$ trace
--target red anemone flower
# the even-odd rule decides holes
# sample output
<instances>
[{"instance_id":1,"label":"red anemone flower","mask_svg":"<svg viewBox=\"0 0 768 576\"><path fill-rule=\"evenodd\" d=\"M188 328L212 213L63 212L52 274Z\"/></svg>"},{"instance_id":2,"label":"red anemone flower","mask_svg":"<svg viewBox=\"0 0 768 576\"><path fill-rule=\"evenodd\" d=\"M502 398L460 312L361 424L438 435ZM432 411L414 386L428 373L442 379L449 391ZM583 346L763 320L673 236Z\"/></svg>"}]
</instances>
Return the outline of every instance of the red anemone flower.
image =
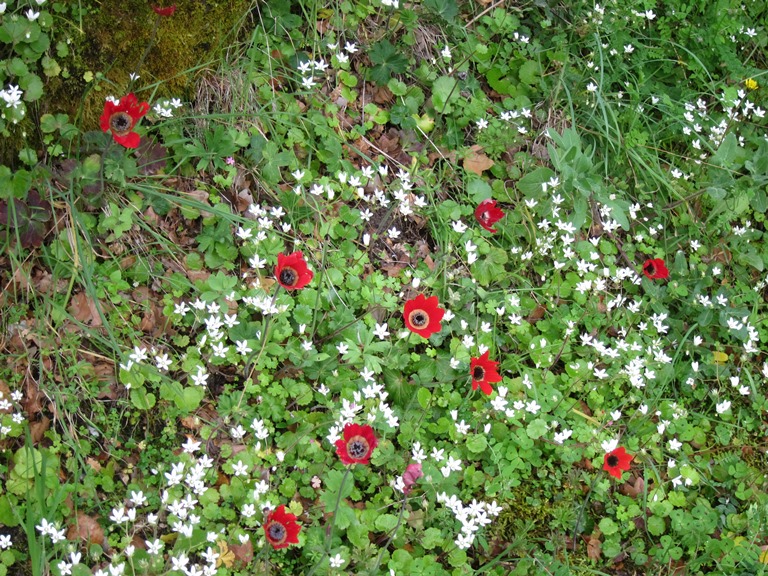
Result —
<instances>
[{"instance_id":1,"label":"red anemone flower","mask_svg":"<svg viewBox=\"0 0 768 576\"><path fill-rule=\"evenodd\" d=\"M491 226L495 223L503 218L504 214L503 210L497 207L497 203L496 200L490 199L484 199L478 206L475 211L475 216L479 224L488 231L495 233L497 230Z\"/></svg>"},{"instance_id":2,"label":"red anemone flower","mask_svg":"<svg viewBox=\"0 0 768 576\"><path fill-rule=\"evenodd\" d=\"M145 102L139 103L132 92L117 101L106 100L103 112L100 118L100 126L103 132L111 131L114 141L127 148L137 148L140 141L139 135L133 131L136 124L149 110L149 104Z\"/></svg>"},{"instance_id":3,"label":"red anemone flower","mask_svg":"<svg viewBox=\"0 0 768 576\"><path fill-rule=\"evenodd\" d=\"M288 255L282 253L278 254L278 261L275 273L278 283L285 288L289 290L300 289L306 286L312 280L314 273L308 269L306 261L304 260L302 252L298 251Z\"/></svg>"},{"instance_id":4,"label":"red anemone flower","mask_svg":"<svg viewBox=\"0 0 768 576\"><path fill-rule=\"evenodd\" d=\"M373 450L377 446L378 442L373 430L371 426L349 423L344 426L343 433L343 439L336 440L336 452L343 464L368 464Z\"/></svg>"},{"instance_id":5,"label":"red anemone flower","mask_svg":"<svg viewBox=\"0 0 768 576\"><path fill-rule=\"evenodd\" d=\"M422 469L422 465L419 463L411 463L406 468L406 470L402 477L404 486L403 491L404 494L409 494L418 479L424 476Z\"/></svg>"},{"instance_id":6,"label":"red anemone flower","mask_svg":"<svg viewBox=\"0 0 768 576\"><path fill-rule=\"evenodd\" d=\"M622 471L628 471L630 468L630 463L633 458L633 455L627 453L624 447L619 447L604 455L604 459L603 470L607 471L612 476L620 480L622 475Z\"/></svg>"},{"instance_id":7,"label":"red anemone flower","mask_svg":"<svg viewBox=\"0 0 768 576\"><path fill-rule=\"evenodd\" d=\"M152 8L154 12L160 16L167 17L172 16L176 9L176 5L171 5L167 7L161 7L152 5Z\"/></svg>"},{"instance_id":8,"label":"red anemone flower","mask_svg":"<svg viewBox=\"0 0 768 576\"><path fill-rule=\"evenodd\" d=\"M406 327L411 331L425 338L427 338L441 330L441 321L446 311L438 306L438 299L435 295L427 298L422 293L416 297L406 302L404 306L404 318Z\"/></svg>"},{"instance_id":9,"label":"red anemone flower","mask_svg":"<svg viewBox=\"0 0 768 576\"><path fill-rule=\"evenodd\" d=\"M484 394L489 395L492 393L491 383L499 382L503 379L497 370L499 363L498 361L493 361L489 359L489 351L486 351L482 356L471 358L470 368L470 372L472 380L472 389L476 391L479 386Z\"/></svg>"},{"instance_id":10,"label":"red anemone flower","mask_svg":"<svg viewBox=\"0 0 768 576\"><path fill-rule=\"evenodd\" d=\"M664 263L663 259L658 258L656 259L647 259L643 265L642 269L645 276L652 280L657 279L665 279L669 277L669 271Z\"/></svg>"},{"instance_id":11,"label":"red anemone flower","mask_svg":"<svg viewBox=\"0 0 768 576\"><path fill-rule=\"evenodd\" d=\"M298 536L301 526L296 522L297 518L294 514L286 511L284 505L281 505L269 514L263 525L264 530L267 541L276 549L285 548L292 544L298 544Z\"/></svg>"}]
</instances>

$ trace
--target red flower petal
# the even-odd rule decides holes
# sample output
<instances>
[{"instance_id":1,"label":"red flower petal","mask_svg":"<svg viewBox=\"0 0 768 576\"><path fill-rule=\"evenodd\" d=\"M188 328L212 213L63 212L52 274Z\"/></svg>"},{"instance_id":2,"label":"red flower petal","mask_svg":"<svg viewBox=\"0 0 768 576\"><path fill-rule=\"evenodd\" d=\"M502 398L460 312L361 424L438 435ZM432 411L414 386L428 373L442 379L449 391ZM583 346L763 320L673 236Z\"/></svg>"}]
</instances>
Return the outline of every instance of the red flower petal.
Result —
<instances>
[{"instance_id":1,"label":"red flower petal","mask_svg":"<svg viewBox=\"0 0 768 576\"><path fill-rule=\"evenodd\" d=\"M404 318L406 327L413 332L425 338L427 338L441 330L441 321L446 311L439 307L438 299L435 295L427 298L422 293L416 297L406 302L404 306Z\"/></svg>"},{"instance_id":2,"label":"red flower petal","mask_svg":"<svg viewBox=\"0 0 768 576\"><path fill-rule=\"evenodd\" d=\"M497 230L492 227L494 223L500 220L504 217L504 212L499 207L498 209L496 200L490 199L486 199L479 204L475 211L475 216L479 224L488 231L495 233Z\"/></svg>"},{"instance_id":3,"label":"red flower petal","mask_svg":"<svg viewBox=\"0 0 768 576\"><path fill-rule=\"evenodd\" d=\"M166 17L170 16L174 13L176 9L176 5L172 5L164 8L157 6L152 6L153 11L160 16Z\"/></svg>"},{"instance_id":4,"label":"red flower petal","mask_svg":"<svg viewBox=\"0 0 768 576\"><path fill-rule=\"evenodd\" d=\"M378 442L372 427L368 425L361 425L354 423L348 423L343 430L343 439L337 440L335 444L339 458L345 464L368 464L372 453Z\"/></svg>"},{"instance_id":5,"label":"red flower petal","mask_svg":"<svg viewBox=\"0 0 768 576\"><path fill-rule=\"evenodd\" d=\"M314 273L309 269L301 251L286 255L282 253L278 254L278 262L275 271L275 275L279 284L289 290L294 290L303 288L312 280Z\"/></svg>"},{"instance_id":6,"label":"red flower petal","mask_svg":"<svg viewBox=\"0 0 768 576\"><path fill-rule=\"evenodd\" d=\"M630 470L630 464L633 458L633 455L627 453L624 447L619 447L604 455L603 470L607 471L612 476L620 480L622 476L622 472Z\"/></svg>"},{"instance_id":7,"label":"red flower petal","mask_svg":"<svg viewBox=\"0 0 768 576\"><path fill-rule=\"evenodd\" d=\"M114 140L118 143L128 148L134 148L138 147L140 139L139 135L133 131L136 124L149 110L149 105L145 102L139 103L134 94L130 93L116 102L106 100L100 120L100 126L103 132L111 132Z\"/></svg>"},{"instance_id":8,"label":"red flower petal","mask_svg":"<svg viewBox=\"0 0 768 576\"><path fill-rule=\"evenodd\" d=\"M294 514L287 512L284 505L280 505L268 515L263 524L263 527L267 541L276 549L285 548L292 544L298 543L298 536L301 526L296 522L297 518Z\"/></svg>"},{"instance_id":9,"label":"red flower petal","mask_svg":"<svg viewBox=\"0 0 768 576\"><path fill-rule=\"evenodd\" d=\"M490 360L488 350L482 356L471 358L470 367L470 373L472 380L472 389L477 390L478 386L486 395L490 395L492 391L491 383L500 382L502 378L497 369L499 362Z\"/></svg>"},{"instance_id":10,"label":"red flower petal","mask_svg":"<svg viewBox=\"0 0 768 576\"><path fill-rule=\"evenodd\" d=\"M134 149L138 147L140 143L140 137L138 133L134 132L130 132L130 133L124 136L113 134L114 141L126 148Z\"/></svg>"},{"instance_id":11,"label":"red flower petal","mask_svg":"<svg viewBox=\"0 0 768 576\"><path fill-rule=\"evenodd\" d=\"M404 494L410 493L417 480L425 475L422 470L422 465L419 463L412 463L407 466L404 475L403 473Z\"/></svg>"},{"instance_id":12,"label":"red flower petal","mask_svg":"<svg viewBox=\"0 0 768 576\"><path fill-rule=\"evenodd\" d=\"M666 266L663 259L657 258L659 259L649 259L645 261L642 268L644 275L650 279L665 279L669 277L669 271Z\"/></svg>"}]
</instances>

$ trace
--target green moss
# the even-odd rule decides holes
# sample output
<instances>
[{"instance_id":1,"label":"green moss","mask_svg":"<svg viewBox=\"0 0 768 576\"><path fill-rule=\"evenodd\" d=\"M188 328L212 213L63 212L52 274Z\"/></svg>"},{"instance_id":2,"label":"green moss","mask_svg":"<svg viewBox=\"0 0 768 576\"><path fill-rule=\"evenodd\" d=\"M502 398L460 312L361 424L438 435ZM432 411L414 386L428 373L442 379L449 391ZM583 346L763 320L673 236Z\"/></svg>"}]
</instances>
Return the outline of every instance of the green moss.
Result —
<instances>
[{"instance_id":1,"label":"green moss","mask_svg":"<svg viewBox=\"0 0 768 576\"><path fill-rule=\"evenodd\" d=\"M505 510L499 515L493 531L503 542L514 542L522 536L530 538L545 538L549 535L550 525L552 518L553 506L547 497L543 495L543 491L537 490L535 494L533 489L526 493L525 484L513 492L510 499L505 502Z\"/></svg>"},{"instance_id":2,"label":"green moss","mask_svg":"<svg viewBox=\"0 0 768 576\"><path fill-rule=\"evenodd\" d=\"M50 80L45 100L56 104L57 110L76 116L81 103L83 107L80 125L85 129L96 128L106 95L123 96L130 83L130 74L138 69L139 78L132 88L140 98L154 100L166 96L191 100L198 69L215 61L222 54L222 47L235 40L235 35L252 5L251 0L205 1L197 0L176 0L177 10L171 17L157 17L146 0L100 0L83 18L83 33L70 35L72 46L70 61L63 64L69 75L69 79L55 78ZM85 73L103 74L103 82L86 82ZM141 61L145 51L151 43L150 49Z\"/></svg>"}]
</instances>

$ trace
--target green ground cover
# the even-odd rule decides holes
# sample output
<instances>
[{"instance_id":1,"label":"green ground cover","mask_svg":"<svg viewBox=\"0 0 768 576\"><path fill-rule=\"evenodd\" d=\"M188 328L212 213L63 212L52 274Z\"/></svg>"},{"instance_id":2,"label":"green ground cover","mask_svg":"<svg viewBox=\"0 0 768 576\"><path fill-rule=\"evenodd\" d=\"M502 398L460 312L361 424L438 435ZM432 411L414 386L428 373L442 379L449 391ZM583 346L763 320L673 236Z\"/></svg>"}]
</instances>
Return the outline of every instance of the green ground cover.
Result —
<instances>
[{"instance_id":1,"label":"green ground cover","mask_svg":"<svg viewBox=\"0 0 768 576\"><path fill-rule=\"evenodd\" d=\"M764 239L768 192L766 5L763 1L653 2L395 0L188 2L150 6L143 2L10 0L0 3L0 325L0 576L315 574L408 575L471 574L756 575L768 566L767 428L768 393L768 247Z\"/></svg>"}]
</instances>

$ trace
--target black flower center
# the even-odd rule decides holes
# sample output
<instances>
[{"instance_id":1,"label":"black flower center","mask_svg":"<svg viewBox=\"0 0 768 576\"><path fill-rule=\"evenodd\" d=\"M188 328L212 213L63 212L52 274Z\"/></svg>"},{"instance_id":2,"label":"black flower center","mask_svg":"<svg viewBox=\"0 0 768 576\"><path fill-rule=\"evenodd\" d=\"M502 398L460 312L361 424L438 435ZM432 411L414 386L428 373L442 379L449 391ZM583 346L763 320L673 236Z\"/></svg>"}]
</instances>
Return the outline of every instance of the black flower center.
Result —
<instances>
[{"instance_id":1,"label":"black flower center","mask_svg":"<svg viewBox=\"0 0 768 576\"><path fill-rule=\"evenodd\" d=\"M609 455L607 459L607 462L610 467L614 467L618 466L619 462L619 458L617 456L613 455Z\"/></svg>"},{"instance_id":2,"label":"black flower center","mask_svg":"<svg viewBox=\"0 0 768 576\"><path fill-rule=\"evenodd\" d=\"M118 135L124 135L131 131L132 123L132 117L126 112L117 112L110 117L110 127L113 132Z\"/></svg>"},{"instance_id":3,"label":"black flower center","mask_svg":"<svg viewBox=\"0 0 768 576\"><path fill-rule=\"evenodd\" d=\"M422 310L418 309L411 312L409 316L410 323L415 327L420 328L427 325L429 318L427 314Z\"/></svg>"},{"instance_id":4,"label":"black flower center","mask_svg":"<svg viewBox=\"0 0 768 576\"><path fill-rule=\"evenodd\" d=\"M368 454L369 448L369 443L363 436L354 436L347 442L347 452L352 459L359 460L364 458Z\"/></svg>"},{"instance_id":5,"label":"black flower center","mask_svg":"<svg viewBox=\"0 0 768 576\"><path fill-rule=\"evenodd\" d=\"M645 269L646 273L651 276L655 275L656 271L655 265L650 262L646 264Z\"/></svg>"},{"instance_id":6,"label":"black flower center","mask_svg":"<svg viewBox=\"0 0 768 576\"><path fill-rule=\"evenodd\" d=\"M290 287L294 285L298 282L298 275L293 268L285 267L280 271L279 278L280 282L284 285Z\"/></svg>"},{"instance_id":7,"label":"black flower center","mask_svg":"<svg viewBox=\"0 0 768 576\"><path fill-rule=\"evenodd\" d=\"M480 216L480 217L482 221L487 223L490 220L491 216L490 212L488 211L483 211Z\"/></svg>"},{"instance_id":8,"label":"black flower center","mask_svg":"<svg viewBox=\"0 0 768 576\"><path fill-rule=\"evenodd\" d=\"M268 526L267 530L270 540L278 544L283 542L287 536L287 532L285 527L281 523L273 522Z\"/></svg>"},{"instance_id":9,"label":"black flower center","mask_svg":"<svg viewBox=\"0 0 768 576\"><path fill-rule=\"evenodd\" d=\"M481 366L475 366L473 370L472 375L473 380L479 381L484 379L485 375L485 369Z\"/></svg>"}]
</instances>

